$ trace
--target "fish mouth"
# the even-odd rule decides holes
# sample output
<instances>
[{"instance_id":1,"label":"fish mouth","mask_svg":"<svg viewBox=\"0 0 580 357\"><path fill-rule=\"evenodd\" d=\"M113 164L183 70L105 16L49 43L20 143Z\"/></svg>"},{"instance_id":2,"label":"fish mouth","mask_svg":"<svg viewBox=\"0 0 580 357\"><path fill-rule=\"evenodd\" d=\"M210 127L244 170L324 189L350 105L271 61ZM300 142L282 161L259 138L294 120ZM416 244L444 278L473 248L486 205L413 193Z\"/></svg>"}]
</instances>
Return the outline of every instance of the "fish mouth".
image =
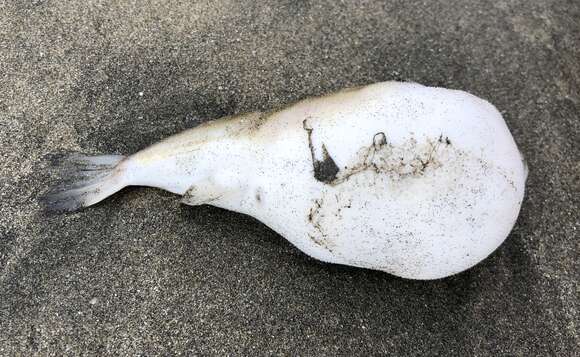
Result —
<instances>
[{"instance_id":1,"label":"fish mouth","mask_svg":"<svg viewBox=\"0 0 580 357\"><path fill-rule=\"evenodd\" d=\"M523 167L524 173L524 182L526 182L528 177L529 171L529 167L525 158L520 150L518 150Z\"/></svg>"}]
</instances>

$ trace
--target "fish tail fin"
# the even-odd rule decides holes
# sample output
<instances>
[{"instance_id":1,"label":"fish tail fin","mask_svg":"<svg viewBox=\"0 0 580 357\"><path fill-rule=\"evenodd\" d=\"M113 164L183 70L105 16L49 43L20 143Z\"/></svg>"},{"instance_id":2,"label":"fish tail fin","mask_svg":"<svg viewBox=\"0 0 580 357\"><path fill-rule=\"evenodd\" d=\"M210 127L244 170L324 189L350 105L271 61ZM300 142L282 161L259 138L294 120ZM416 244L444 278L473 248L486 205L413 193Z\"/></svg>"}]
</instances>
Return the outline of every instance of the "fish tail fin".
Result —
<instances>
[{"instance_id":1,"label":"fish tail fin","mask_svg":"<svg viewBox=\"0 0 580 357\"><path fill-rule=\"evenodd\" d=\"M126 157L121 155L104 155L94 156L77 153L52 155L48 157L50 174L58 179L59 183L39 199L46 213L58 213L75 211L97 203L127 186L125 177L126 165L122 165Z\"/></svg>"}]
</instances>

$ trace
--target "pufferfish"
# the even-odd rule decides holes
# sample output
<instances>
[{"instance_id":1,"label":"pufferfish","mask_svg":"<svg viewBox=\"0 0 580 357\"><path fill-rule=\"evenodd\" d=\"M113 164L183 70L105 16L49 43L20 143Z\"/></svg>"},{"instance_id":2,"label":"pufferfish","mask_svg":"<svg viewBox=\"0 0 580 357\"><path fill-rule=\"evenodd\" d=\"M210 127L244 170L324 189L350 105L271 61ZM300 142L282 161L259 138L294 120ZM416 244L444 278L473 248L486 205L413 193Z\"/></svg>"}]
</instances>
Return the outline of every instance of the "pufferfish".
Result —
<instances>
[{"instance_id":1,"label":"pufferfish","mask_svg":"<svg viewBox=\"0 0 580 357\"><path fill-rule=\"evenodd\" d=\"M170 137L129 156L72 154L58 157L53 162L64 183L44 196L43 203L48 211L74 211L97 203L127 186L146 186L159 188L182 196L182 202L189 205L207 204L253 216L281 235L304 253L320 261L378 270L408 279L438 279L464 271L486 258L505 240L515 223L523 200L528 169L502 116L492 104L466 92L425 86L413 83L385 82L340 91L334 94L303 100L279 110L244 114L210 121Z\"/></svg>"}]
</instances>

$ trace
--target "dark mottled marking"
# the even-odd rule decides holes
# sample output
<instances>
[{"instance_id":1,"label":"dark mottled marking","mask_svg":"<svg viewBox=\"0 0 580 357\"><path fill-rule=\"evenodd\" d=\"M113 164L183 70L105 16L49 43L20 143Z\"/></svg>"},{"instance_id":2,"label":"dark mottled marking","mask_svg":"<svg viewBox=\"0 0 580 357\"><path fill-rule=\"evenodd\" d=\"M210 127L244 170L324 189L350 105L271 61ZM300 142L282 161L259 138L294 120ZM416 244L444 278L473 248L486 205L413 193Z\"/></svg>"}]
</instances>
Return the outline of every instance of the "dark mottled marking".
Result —
<instances>
[{"instance_id":1,"label":"dark mottled marking","mask_svg":"<svg viewBox=\"0 0 580 357\"><path fill-rule=\"evenodd\" d=\"M315 213L317 213L319 208L321 207L321 203L319 199L314 200L314 204L311 208L308 215L308 220L309 222L313 222L314 220Z\"/></svg>"},{"instance_id":2,"label":"dark mottled marking","mask_svg":"<svg viewBox=\"0 0 580 357\"><path fill-rule=\"evenodd\" d=\"M322 160L318 160L315 156L314 149L312 141L312 133L313 129L307 125L307 121L306 118L303 122L303 126L306 131L308 135L309 148L310 148L313 165L315 179L321 182L327 183L331 183L335 180L340 169L336 164L334 160L329 154L326 146L322 143Z\"/></svg>"},{"instance_id":3,"label":"dark mottled marking","mask_svg":"<svg viewBox=\"0 0 580 357\"><path fill-rule=\"evenodd\" d=\"M438 141L441 143L445 143L447 145L451 145L451 140L446 136L444 139L442 133L439 137Z\"/></svg>"},{"instance_id":4,"label":"dark mottled marking","mask_svg":"<svg viewBox=\"0 0 580 357\"><path fill-rule=\"evenodd\" d=\"M333 182L337 177L339 169L335 162L328 152L324 143L322 146L323 160L313 160L314 176L317 180L322 182L329 183Z\"/></svg>"}]
</instances>

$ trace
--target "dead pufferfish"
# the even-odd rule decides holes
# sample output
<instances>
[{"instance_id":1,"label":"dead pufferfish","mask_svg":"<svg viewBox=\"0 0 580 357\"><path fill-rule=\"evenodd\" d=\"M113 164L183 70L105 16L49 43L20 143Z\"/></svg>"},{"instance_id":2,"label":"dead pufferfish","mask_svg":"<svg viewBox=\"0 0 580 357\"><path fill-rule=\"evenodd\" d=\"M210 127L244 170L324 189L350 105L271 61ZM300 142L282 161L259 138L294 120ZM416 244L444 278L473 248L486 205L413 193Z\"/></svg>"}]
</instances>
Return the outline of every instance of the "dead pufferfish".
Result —
<instances>
[{"instance_id":1,"label":"dead pufferfish","mask_svg":"<svg viewBox=\"0 0 580 357\"><path fill-rule=\"evenodd\" d=\"M183 196L182 202L189 205L208 204L253 216L281 235L306 254L321 261L379 270L409 279L437 279L464 271L486 258L505 240L515 223L522 203L527 173L526 165L502 116L492 104L466 92L407 83L385 82L347 90L317 98L306 99L278 111L250 113L211 121L163 140L130 156L111 155L91 156L76 154L61 157L54 162L66 183L44 196L42 202L48 211L72 211L95 204L127 186L149 186L163 189Z\"/></svg>"}]
</instances>

